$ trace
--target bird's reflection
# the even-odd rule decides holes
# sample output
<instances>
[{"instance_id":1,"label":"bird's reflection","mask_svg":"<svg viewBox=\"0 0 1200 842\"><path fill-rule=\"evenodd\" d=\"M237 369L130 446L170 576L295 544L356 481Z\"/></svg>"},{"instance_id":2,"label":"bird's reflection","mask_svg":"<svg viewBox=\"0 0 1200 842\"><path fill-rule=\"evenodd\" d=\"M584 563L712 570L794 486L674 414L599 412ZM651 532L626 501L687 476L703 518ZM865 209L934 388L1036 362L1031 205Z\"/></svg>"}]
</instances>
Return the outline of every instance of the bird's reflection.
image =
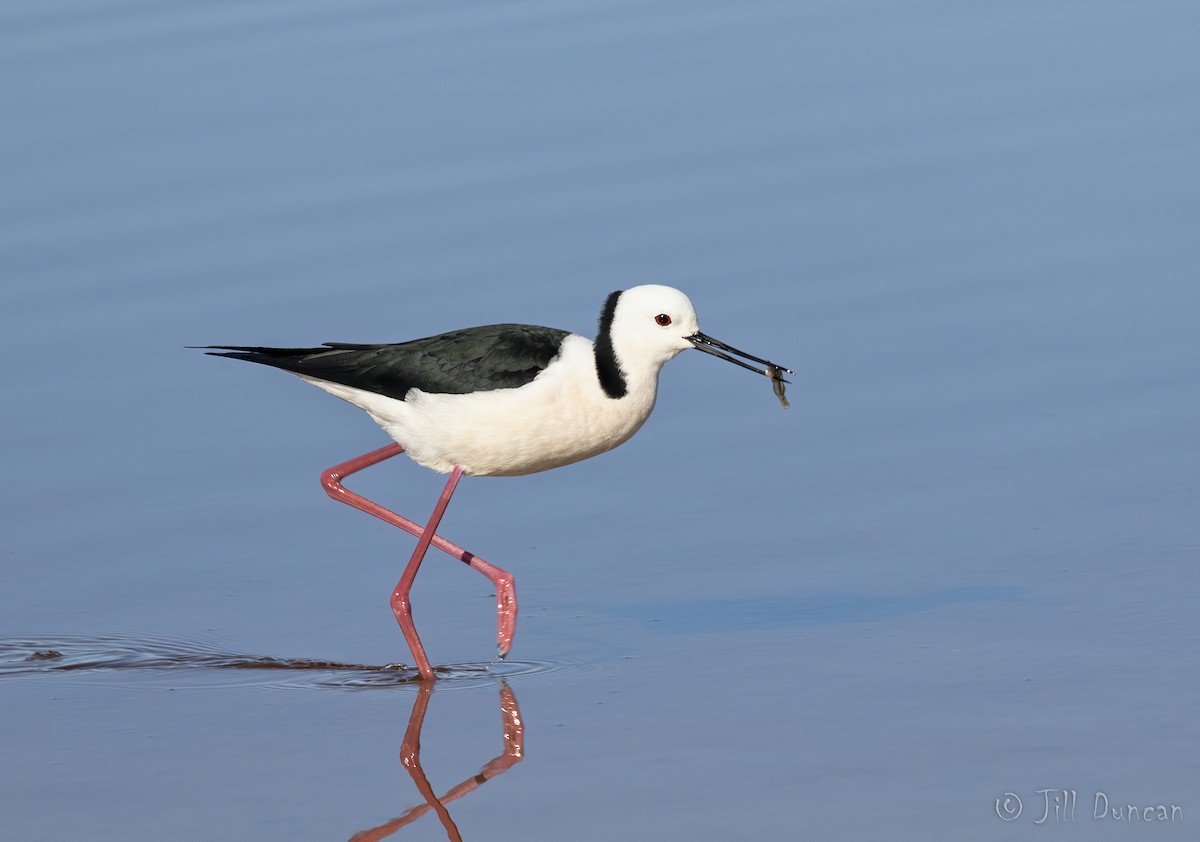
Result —
<instances>
[{"instance_id":1,"label":"bird's reflection","mask_svg":"<svg viewBox=\"0 0 1200 842\"><path fill-rule=\"evenodd\" d=\"M416 683L417 694L400 751L400 759L426 803L409 809L399 816L376 827L362 831L351 837L351 842L369 842L386 838L431 810L437 815L450 841L461 842L462 838L445 804L471 792L487 781L509 769L523 758L524 726L513 689L501 680L499 696L502 725L503 752L483 765L479 773L464 780L439 797L435 792L422 768L420 738L425 715L434 689L434 682L422 681Z\"/></svg>"}]
</instances>

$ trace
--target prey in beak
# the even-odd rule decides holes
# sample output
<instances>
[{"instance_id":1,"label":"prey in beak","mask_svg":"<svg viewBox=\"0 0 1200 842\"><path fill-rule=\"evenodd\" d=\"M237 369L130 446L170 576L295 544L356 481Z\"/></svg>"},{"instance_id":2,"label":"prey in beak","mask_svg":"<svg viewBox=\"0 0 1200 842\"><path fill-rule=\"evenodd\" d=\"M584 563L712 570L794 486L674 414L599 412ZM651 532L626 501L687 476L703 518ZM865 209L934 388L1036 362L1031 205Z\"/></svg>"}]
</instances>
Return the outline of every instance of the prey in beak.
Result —
<instances>
[{"instance_id":1,"label":"prey in beak","mask_svg":"<svg viewBox=\"0 0 1200 842\"><path fill-rule=\"evenodd\" d=\"M728 361L754 372L768 377L772 382L774 392L783 407L788 409L789 405L785 395L785 384L790 382L783 378L784 373L795 375L794 371L759 357L746 353L698 331L693 335L686 337L696 349ZM765 368L758 368L745 360L761 364Z\"/></svg>"}]
</instances>

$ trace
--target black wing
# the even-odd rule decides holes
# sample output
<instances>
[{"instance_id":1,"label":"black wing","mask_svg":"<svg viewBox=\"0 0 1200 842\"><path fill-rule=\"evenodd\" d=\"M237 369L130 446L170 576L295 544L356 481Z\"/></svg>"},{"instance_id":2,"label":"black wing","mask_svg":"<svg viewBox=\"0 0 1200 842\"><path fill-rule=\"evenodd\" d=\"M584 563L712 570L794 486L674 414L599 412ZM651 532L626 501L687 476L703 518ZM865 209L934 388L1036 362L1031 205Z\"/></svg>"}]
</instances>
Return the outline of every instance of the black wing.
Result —
<instances>
[{"instance_id":1,"label":"black wing","mask_svg":"<svg viewBox=\"0 0 1200 842\"><path fill-rule=\"evenodd\" d=\"M519 387L533 380L557 355L567 331L531 325L502 324L465 329L397 344L365 344L325 343L321 348L276 348L245 346L204 346L214 355L246 360L403 400L411 388L433 393L456 394Z\"/></svg>"}]
</instances>

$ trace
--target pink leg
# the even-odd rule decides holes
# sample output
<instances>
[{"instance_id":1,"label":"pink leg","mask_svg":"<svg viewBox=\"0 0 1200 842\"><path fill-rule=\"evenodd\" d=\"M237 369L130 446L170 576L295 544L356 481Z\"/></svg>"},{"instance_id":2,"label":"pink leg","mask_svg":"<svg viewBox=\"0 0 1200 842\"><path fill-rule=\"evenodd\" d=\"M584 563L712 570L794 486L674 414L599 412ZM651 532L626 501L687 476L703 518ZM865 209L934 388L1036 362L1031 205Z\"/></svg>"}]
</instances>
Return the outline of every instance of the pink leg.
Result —
<instances>
[{"instance_id":1,"label":"pink leg","mask_svg":"<svg viewBox=\"0 0 1200 842\"><path fill-rule=\"evenodd\" d=\"M393 596L393 607L420 669L424 654L413 626L410 638L411 617L408 611L407 593L426 550L431 545L465 563L489 578L496 587L497 599L498 653L502 659L509 652L514 634L517 611L514 578L510 573L486 562L436 534L436 528L462 471L457 468L448 481L428 527L423 527L345 488L340 482L344 477L403 452L403 448L396 442L330 468L322 474L322 483L330 497L359 509L418 537L418 545ZM432 673L426 660L422 677L433 678ZM404 608L397 609L397 599L403 589Z\"/></svg>"},{"instance_id":2,"label":"pink leg","mask_svg":"<svg viewBox=\"0 0 1200 842\"><path fill-rule=\"evenodd\" d=\"M461 467L455 466L429 520L421 533L416 547L391 597L391 606L417 664L421 677L432 681L436 676L426 656L411 615L410 592L418 570L462 473Z\"/></svg>"}]
</instances>

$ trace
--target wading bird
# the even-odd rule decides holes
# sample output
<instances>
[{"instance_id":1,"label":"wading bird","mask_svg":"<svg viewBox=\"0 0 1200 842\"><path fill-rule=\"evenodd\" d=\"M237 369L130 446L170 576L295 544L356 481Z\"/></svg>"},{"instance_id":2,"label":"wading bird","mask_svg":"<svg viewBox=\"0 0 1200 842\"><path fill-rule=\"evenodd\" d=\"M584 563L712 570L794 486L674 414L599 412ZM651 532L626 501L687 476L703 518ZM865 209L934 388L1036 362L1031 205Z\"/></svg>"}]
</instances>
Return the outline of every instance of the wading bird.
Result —
<instances>
[{"instance_id":1,"label":"wading bird","mask_svg":"<svg viewBox=\"0 0 1200 842\"><path fill-rule=\"evenodd\" d=\"M503 324L469 328L397 344L328 343L318 348L277 348L246 346L204 346L212 354L281 368L367 412L396 442L326 470L321 479L330 496L416 535L418 542L390 602L423 679L435 677L412 621L409 591L430 544L486 575L496 586L499 657L508 654L515 629L517 605L512 575L438 536L436 530L461 476L519 476L567 465L608 451L628 440L645 422L654 407L660 368L680 352L694 348L770 377L784 407L783 374L792 371L733 348L700 332L692 302L681 291L661 285L646 285L611 293L604 304L595 341L560 329L522 324ZM423 527L343 487L343 478L404 451L418 464L450 476L427 523Z\"/></svg>"}]
</instances>

